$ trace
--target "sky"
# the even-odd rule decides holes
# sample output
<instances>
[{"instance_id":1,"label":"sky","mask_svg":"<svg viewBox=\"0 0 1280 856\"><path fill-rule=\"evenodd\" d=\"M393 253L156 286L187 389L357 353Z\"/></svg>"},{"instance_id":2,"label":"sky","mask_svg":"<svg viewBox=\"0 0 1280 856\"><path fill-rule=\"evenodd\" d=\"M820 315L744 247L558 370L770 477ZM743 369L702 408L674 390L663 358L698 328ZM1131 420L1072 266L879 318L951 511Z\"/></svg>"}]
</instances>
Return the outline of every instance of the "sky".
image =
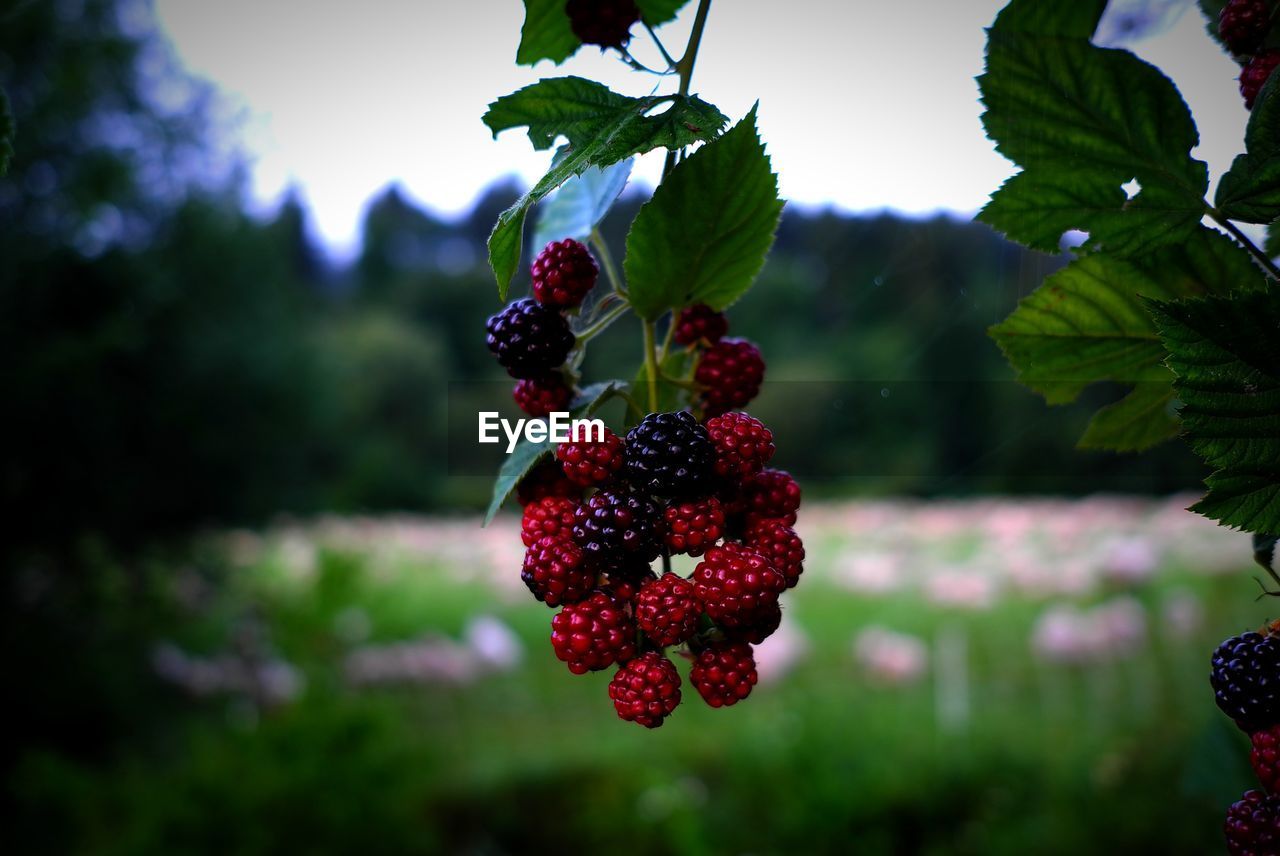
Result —
<instances>
[{"instance_id":1,"label":"sky","mask_svg":"<svg viewBox=\"0 0 1280 856\"><path fill-rule=\"evenodd\" d=\"M155 0L158 24L185 68L217 85L234 117L235 140L249 158L251 199L260 210L270 210L291 186L309 204L316 232L337 257L354 251L364 208L371 197L391 183L438 215L463 213L488 184L510 174L529 185L547 169L550 153L534 151L522 131L508 131L495 140L479 119L489 101L542 78L572 74L598 79L624 94L646 95L660 80L625 68L615 57L587 47L560 66L519 67L513 62L524 12L521 0L368 0L364 4L323 0ZM976 77L982 71L985 32L1004 0L716 0L711 9L691 88L736 121L759 99L759 123L785 198L794 204L925 214L943 211L970 216L1014 169L982 134ZM1246 115L1235 86L1236 66L1203 33L1203 21L1192 0L1126 0L1166 8L1165 30L1126 46L1165 69L1181 89L1200 123L1202 142L1196 153L1219 175L1241 149ZM658 32L673 55L684 49L695 3ZM653 153L639 160L632 180L653 186L662 164ZM637 57L656 65L658 54L638 27L632 43ZM1100 32L1115 32L1117 17L1110 17Z\"/></svg>"}]
</instances>

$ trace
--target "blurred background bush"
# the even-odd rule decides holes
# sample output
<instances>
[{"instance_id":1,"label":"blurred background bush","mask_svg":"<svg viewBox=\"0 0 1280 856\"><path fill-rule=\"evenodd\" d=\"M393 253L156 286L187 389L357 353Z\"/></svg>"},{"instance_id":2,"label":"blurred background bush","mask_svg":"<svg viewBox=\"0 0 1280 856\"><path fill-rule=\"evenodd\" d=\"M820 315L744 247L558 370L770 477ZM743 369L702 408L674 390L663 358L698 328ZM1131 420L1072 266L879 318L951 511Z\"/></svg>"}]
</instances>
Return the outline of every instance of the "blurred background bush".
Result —
<instances>
[{"instance_id":1,"label":"blurred background bush","mask_svg":"<svg viewBox=\"0 0 1280 856\"><path fill-rule=\"evenodd\" d=\"M779 427L784 465L803 477L811 504L809 578L757 697L730 712L686 707L658 734L615 722L599 675L572 680L548 653L545 609L510 596L520 554L510 518L481 533L473 514L487 499L485 480L450 470L447 449L449 383L501 379L482 342L482 322L497 306L483 246L493 220L520 190L507 183L485 189L468 216L444 221L416 207L392 186L368 205L358 258L338 266L310 241L305 207L292 197L267 219L247 215L239 164L220 149L213 92L180 74L161 44L106 0L65 3L0 3L0 78L19 126L15 161L0 185L0 337L5 353L3 612L10 722L4 733L6 837L22 852L481 852L604 847L645 852L783 851L1025 853L1149 847L1172 853L1212 849L1222 804L1245 783L1237 736L1214 715L1204 673L1211 642L1263 617L1250 599L1246 543L1182 513L1186 500L988 501L973 496L1116 491L1158 496L1197 487L1200 467L1175 443L1142 459L1072 451L1091 404L1054 413L1017 386L985 331L1060 262L1020 250L978 224L788 209L760 285L730 314L735 331L761 344L777 383L756 411ZM633 375L635 335L618 334L591 354L595 377ZM893 407L852 406L833 430L838 391L894 389ZM603 228L616 247L644 195L629 191ZM890 492L904 499L849 503L844 497ZM803 398L818 388L825 404L806 415Z\"/></svg>"}]
</instances>

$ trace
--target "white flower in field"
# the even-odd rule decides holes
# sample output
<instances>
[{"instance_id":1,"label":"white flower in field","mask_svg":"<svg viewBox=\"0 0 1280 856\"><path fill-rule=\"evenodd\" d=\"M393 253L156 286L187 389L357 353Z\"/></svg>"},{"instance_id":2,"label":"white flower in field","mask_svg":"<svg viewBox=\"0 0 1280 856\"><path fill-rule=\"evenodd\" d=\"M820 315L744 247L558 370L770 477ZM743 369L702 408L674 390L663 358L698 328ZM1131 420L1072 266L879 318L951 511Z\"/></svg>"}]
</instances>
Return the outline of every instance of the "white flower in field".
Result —
<instances>
[{"instance_id":1,"label":"white flower in field","mask_svg":"<svg viewBox=\"0 0 1280 856\"><path fill-rule=\"evenodd\" d=\"M979 610L990 608L994 602L996 594L996 586L991 576L974 571L955 568L950 568L935 574L928 578L925 585L925 593L929 600L937 605L958 607Z\"/></svg>"},{"instance_id":2,"label":"white flower in field","mask_svg":"<svg viewBox=\"0 0 1280 856\"><path fill-rule=\"evenodd\" d=\"M864 628L854 639L854 658L872 679L897 686L917 682L925 673L928 663L928 653L926 643L920 638L876 626Z\"/></svg>"},{"instance_id":3,"label":"white flower in field","mask_svg":"<svg viewBox=\"0 0 1280 856\"><path fill-rule=\"evenodd\" d=\"M1064 605L1055 605L1043 612L1036 622L1032 634L1032 647L1035 654L1052 662L1075 663L1088 658L1096 642L1091 623L1087 617L1073 607Z\"/></svg>"},{"instance_id":4,"label":"white flower in field","mask_svg":"<svg viewBox=\"0 0 1280 856\"><path fill-rule=\"evenodd\" d=\"M807 637L797 625L793 617L785 611L783 620L777 631L760 644L753 646L758 676L761 683L767 683L782 679L808 655L810 644Z\"/></svg>"},{"instance_id":5,"label":"white flower in field","mask_svg":"<svg viewBox=\"0 0 1280 856\"><path fill-rule=\"evenodd\" d=\"M1204 609L1200 600L1189 590L1179 589L1169 593L1163 601L1161 627L1167 635L1176 638L1186 638L1191 636L1202 627L1204 619Z\"/></svg>"},{"instance_id":6,"label":"white flower in field","mask_svg":"<svg viewBox=\"0 0 1280 856\"><path fill-rule=\"evenodd\" d=\"M469 620L463 633L465 643L481 662L498 671L505 671L515 667L522 661L524 650L519 639L509 626L494 616L482 615Z\"/></svg>"},{"instance_id":7,"label":"white flower in field","mask_svg":"<svg viewBox=\"0 0 1280 856\"><path fill-rule=\"evenodd\" d=\"M1160 557L1153 543L1147 538L1132 536L1112 539L1103 546L1102 553L1101 570L1104 578L1112 582L1127 585L1136 585L1148 581L1155 573L1158 567Z\"/></svg>"},{"instance_id":8,"label":"white flower in field","mask_svg":"<svg viewBox=\"0 0 1280 856\"><path fill-rule=\"evenodd\" d=\"M900 588L902 584L902 562L894 556L883 553L855 553L846 555L837 560L835 571L836 582L846 588L855 592L866 594L884 594Z\"/></svg>"},{"instance_id":9,"label":"white flower in field","mask_svg":"<svg viewBox=\"0 0 1280 856\"><path fill-rule=\"evenodd\" d=\"M1147 637L1147 623L1145 610L1137 600L1124 595L1096 606L1091 612L1091 618L1096 624L1099 637L1099 653L1108 656L1122 656L1143 645Z\"/></svg>"},{"instance_id":10,"label":"white flower in field","mask_svg":"<svg viewBox=\"0 0 1280 856\"><path fill-rule=\"evenodd\" d=\"M1137 600L1126 596L1112 599L1086 611L1060 604L1049 608L1038 618L1032 633L1032 648L1035 654L1051 662L1074 663L1091 662L1128 654L1145 642L1147 635L1146 612Z\"/></svg>"}]
</instances>

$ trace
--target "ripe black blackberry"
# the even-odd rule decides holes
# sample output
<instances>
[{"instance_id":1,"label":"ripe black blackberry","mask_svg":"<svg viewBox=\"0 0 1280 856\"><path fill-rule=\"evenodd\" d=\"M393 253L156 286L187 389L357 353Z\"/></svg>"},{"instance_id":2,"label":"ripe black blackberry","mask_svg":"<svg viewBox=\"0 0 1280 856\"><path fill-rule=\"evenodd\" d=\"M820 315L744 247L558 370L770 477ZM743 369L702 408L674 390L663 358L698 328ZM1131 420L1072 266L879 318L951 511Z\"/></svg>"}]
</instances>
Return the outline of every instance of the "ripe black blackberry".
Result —
<instances>
[{"instance_id":1,"label":"ripe black blackberry","mask_svg":"<svg viewBox=\"0 0 1280 856\"><path fill-rule=\"evenodd\" d=\"M552 607L578 602L588 596L595 587L596 573L585 563L583 551L572 541L556 536L544 536L527 549L520 577L537 599Z\"/></svg>"},{"instance_id":2,"label":"ripe black blackberry","mask_svg":"<svg viewBox=\"0 0 1280 856\"><path fill-rule=\"evenodd\" d=\"M648 728L658 728L681 701L680 677L673 663L660 652L650 651L630 660L619 669L610 683L608 691L619 717L624 720L636 722Z\"/></svg>"},{"instance_id":3,"label":"ripe black blackberry","mask_svg":"<svg viewBox=\"0 0 1280 856\"><path fill-rule=\"evenodd\" d=\"M1243 68L1239 77L1239 86L1247 108L1252 110L1258 96L1272 74L1280 63L1280 50L1267 50L1254 55L1248 64Z\"/></svg>"},{"instance_id":4,"label":"ripe black blackberry","mask_svg":"<svg viewBox=\"0 0 1280 856\"><path fill-rule=\"evenodd\" d=\"M532 291L536 300L547 306L558 308L576 308L595 285L599 271L598 265L586 246L570 237L561 241L548 243L531 264Z\"/></svg>"},{"instance_id":5,"label":"ripe black blackberry","mask_svg":"<svg viewBox=\"0 0 1280 856\"><path fill-rule=\"evenodd\" d=\"M1210 678L1218 707L1234 721L1240 729L1250 734L1280 723L1280 638L1255 632L1248 632L1224 641L1213 654Z\"/></svg>"},{"instance_id":6,"label":"ripe black blackberry","mask_svg":"<svg viewBox=\"0 0 1280 856\"><path fill-rule=\"evenodd\" d=\"M706 429L688 411L649 414L626 435L626 453L628 480L637 488L663 497L682 497L710 493L709 479L714 470L715 452Z\"/></svg>"},{"instance_id":7,"label":"ripe black blackberry","mask_svg":"<svg viewBox=\"0 0 1280 856\"><path fill-rule=\"evenodd\" d=\"M695 304L680 311L674 321L673 339L679 344L687 346L698 343L715 344L728 332L728 322L723 314L715 311L705 304Z\"/></svg>"},{"instance_id":8,"label":"ripe black blackberry","mask_svg":"<svg viewBox=\"0 0 1280 856\"><path fill-rule=\"evenodd\" d=\"M530 298L523 298L510 304L497 314L489 318L486 324L488 348L512 377L523 379L544 377L563 363L574 344L575 338L565 317L556 310L542 305Z\"/></svg>"},{"instance_id":9,"label":"ripe black blackberry","mask_svg":"<svg viewBox=\"0 0 1280 856\"><path fill-rule=\"evenodd\" d=\"M1280 853L1280 799L1270 797L1258 790L1250 790L1228 809L1224 830L1228 853L1234 856L1275 856Z\"/></svg>"},{"instance_id":10,"label":"ripe black blackberry","mask_svg":"<svg viewBox=\"0 0 1280 856\"><path fill-rule=\"evenodd\" d=\"M659 646L675 645L688 640L697 630L703 606L696 596L692 582L673 573L667 572L661 577L645 584L635 597L634 604L636 623L649 639Z\"/></svg>"},{"instance_id":11,"label":"ripe black blackberry","mask_svg":"<svg viewBox=\"0 0 1280 856\"><path fill-rule=\"evenodd\" d=\"M1234 54L1252 54L1265 41L1271 26L1271 13L1265 0L1229 0L1222 9L1219 20L1219 34L1227 48Z\"/></svg>"},{"instance_id":12,"label":"ripe black blackberry","mask_svg":"<svg viewBox=\"0 0 1280 856\"><path fill-rule=\"evenodd\" d=\"M560 374L554 372L544 377L518 380L513 389L513 399L523 412L537 418L544 418L553 412L566 411L573 397L573 391L564 381Z\"/></svg>"},{"instance_id":13,"label":"ripe black blackberry","mask_svg":"<svg viewBox=\"0 0 1280 856\"><path fill-rule=\"evenodd\" d=\"M583 43L597 45L603 48L611 47L620 48L625 46L630 38L630 29L641 17L634 0L567 0L565 11L569 18L572 31Z\"/></svg>"},{"instance_id":14,"label":"ripe black blackberry","mask_svg":"<svg viewBox=\"0 0 1280 856\"><path fill-rule=\"evenodd\" d=\"M623 603L608 592L597 591L578 603L566 605L552 620L551 641L557 658L566 663L573 674L584 674L589 671L599 671L617 663L625 663L635 655L636 628Z\"/></svg>"},{"instance_id":15,"label":"ripe black blackberry","mask_svg":"<svg viewBox=\"0 0 1280 856\"><path fill-rule=\"evenodd\" d=\"M577 510L573 530L574 539L591 562L602 564L621 556L633 556L646 561L654 560L662 550L662 512L658 505L649 497L624 487L602 489L584 501Z\"/></svg>"},{"instance_id":16,"label":"ripe black blackberry","mask_svg":"<svg viewBox=\"0 0 1280 856\"><path fill-rule=\"evenodd\" d=\"M698 652L690 672L690 682L708 705L714 708L730 706L747 697L759 679L751 646L743 642L714 642Z\"/></svg>"}]
</instances>

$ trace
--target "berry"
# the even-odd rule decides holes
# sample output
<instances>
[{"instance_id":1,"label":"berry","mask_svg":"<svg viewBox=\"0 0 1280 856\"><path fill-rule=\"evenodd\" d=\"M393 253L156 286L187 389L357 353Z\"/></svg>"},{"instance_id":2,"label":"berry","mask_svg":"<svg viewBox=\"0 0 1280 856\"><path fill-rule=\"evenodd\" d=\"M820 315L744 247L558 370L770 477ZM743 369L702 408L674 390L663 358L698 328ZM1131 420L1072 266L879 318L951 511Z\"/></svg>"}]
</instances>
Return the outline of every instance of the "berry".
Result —
<instances>
[{"instance_id":1,"label":"berry","mask_svg":"<svg viewBox=\"0 0 1280 856\"><path fill-rule=\"evenodd\" d=\"M728 322L725 316L704 304L696 304L681 310L674 322L675 326L673 333L674 340L679 344L686 346L701 342L713 344L719 341L728 331Z\"/></svg>"},{"instance_id":2,"label":"berry","mask_svg":"<svg viewBox=\"0 0 1280 856\"><path fill-rule=\"evenodd\" d=\"M793 529L777 519L765 519L756 522L748 528L745 541L746 546L768 559L773 566L785 578L787 589L795 586L803 570L805 551L802 540Z\"/></svg>"},{"instance_id":3,"label":"berry","mask_svg":"<svg viewBox=\"0 0 1280 856\"><path fill-rule=\"evenodd\" d=\"M542 377L564 362L575 341L567 320L558 311L544 306L529 298L523 298L509 305L497 314L489 318L486 324L488 348L512 377L523 379Z\"/></svg>"},{"instance_id":4,"label":"berry","mask_svg":"<svg viewBox=\"0 0 1280 856\"><path fill-rule=\"evenodd\" d=\"M582 492L581 487L568 480L560 464L551 458L544 458L530 470L518 484L516 490L517 499L522 506L549 496L557 496L578 499Z\"/></svg>"},{"instance_id":5,"label":"berry","mask_svg":"<svg viewBox=\"0 0 1280 856\"><path fill-rule=\"evenodd\" d=\"M599 271L598 265L586 246L570 237L561 241L548 243L532 263L531 270L533 295L537 301L544 305L557 308L572 308L578 306L596 283Z\"/></svg>"},{"instance_id":6,"label":"berry","mask_svg":"<svg viewBox=\"0 0 1280 856\"><path fill-rule=\"evenodd\" d=\"M576 602L585 598L595 587L596 573L585 562L583 552L575 542L554 536L544 536L527 549L521 575L522 579L537 599L553 607Z\"/></svg>"},{"instance_id":7,"label":"berry","mask_svg":"<svg viewBox=\"0 0 1280 856\"><path fill-rule=\"evenodd\" d=\"M611 482L622 469L626 461L623 440L604 426L601 440L583 438L560 444L556 447L555 454L569 480L583 487L599 486ZM589 428L586 432L588 438L591 433Z\"/></svg>"},{"instance_id":8,"label":"berry","mask_svg":"<svg viewBox=\"0 0 1280 856\"><path fill-rule=\"evenodd\" d=\"M777 604L778 597L787 584L784 577L761 555L741 545L729 543L708 549L705 558L696 568L692 576L697 597L703 602L706 613L717 623L730 628L752 624L766 615L770 607Z\"/></svg>"},{"instance_id":9,"label":"berry","mask_svg":"<svg viewBox=\"0 0 1280 856\"><path fill-rule=\"evenodd\" d=\"M565 9L573 32L582 43L598 45L604 48L611 47L620 48L626 45L630 38L630 27L641 18L634 0L568 0Z\"/></svg>"},{"instance_id":10,"label":"berry","mask_svg":"<svg viewBox=\"0 0 1280 856\"><path fill-rule=\"evenodd\" d=\"M658 646L674 645L686 641L696 632L702 611L701 602L696 598L693 582L668 571L662 577L643 584L635 598L634 607L637 626Z\"/></svg>"},{"instance_id":11,"label":"berry","mask_svg":"<svg viewBox=\"0 0 1280 856\"><path fill-rule=\"evenodd\" d=\"M576 500L555 496L547 496L541 499L526 505L523 512L521 538L526 547L531 546L544 536L551 536L567 541L571 536L574 517L578 504Z\"/></svg>"},{"instance_id":12,"label":"berry","mask_svg":"<svg viewBox=\"0 0 1280 856\"><path fill-rule=\"evenodd\" d=\"M726 629L725 636L732 640L742 641L757 645L763 642L779 628L782 617L782 612L780 604L776 602L763 611L750 622L730 629Z\"/></svg>"},{"instance_id":13,"label":"berry","mask_svg":"<svg viewBox=\"0 0 1280 856\"><path fill-rule=\"evenodd\" d=\"M663 496L685 496L708 492L708 479L713 471L715 452L705 428L687 411L649 414L626 435L626 456L629 481L639 489Z\"/></svg>"},{"instance_id":14,"label":"berry","mask_svg":"<svg viewBox=\"0 0 1280 856\"><path fill-rule=\"evenodd\" d=\"M568 665L571 672L578 674L605 669L616 663L624 663L635 656L636 629L633 621L626 613L624 603L604 591L597 591L579 603L567 605L552 618L551 641L557 657Z\"/></svg>"},{"instance_id":15,"label":"berry","mask_svg":"<svg viewBox=\"0 0 1280 856\"><path fill-rule=\"evenodd\" d=\"M659 507L648 497L625 488L606 488L597 492L582 503L576 512L573 533L575 539L589 558L598 563L604 563L614 557L628 554L650 562L658 556L662 546L661 527L662 519Z\"/></svg>"},{"instance_id":16,"label":"berry","mask_svg":"<svg viewBox=\"0 0 1280 856\"><path fill-rule=\"evenodd\" d=\"M1270 13L1264 0L1229 0L1222 9L1219 20L1219 34L1230 52L1234 54L1252 54L1264 41L1270 28Z\"/></svg>"},{"instance_id":17,"label":"berry","mask_svg":"<svg viewBox=\"0 0 1280 856\"><path fill-rule=\"evenodd\" d=\"M667 507L664 513L665 528L664 539L670 553L685 553L691 556L700 556L723 536L725 529L725 514L721 502L713 496L704 499L674 503Z\"/></svg>"},{"instance_id":18,"label":"berry","mask_svg":"<svg viewBox=\"0 0 1280 856\"><path fill-rule=\"evenodd\" d=\"M711 644L698 653L690 672L690 682L708 705L714 708L730 706L747 697L759 679L751 646L742 642L722 642Z\"/></svg>"},{"instance_id":19,"label":"berry","mask_svg":"<svg viewBox=\"0 0 1280 856\"><path fill-rule=\"evenodd\" d=\"M639 557L623 555L624 556L609 557L602 562L593 563L597 572L603 575L606 581L604 585L616 598L625 602L632 602L635 596L644 584L657 578L648 561Z\"/></svg>"},{"instance_id":20,"label":"berry","mask_svg":"<svg viewBox=\"0 0 1280 856\"><path fill-rule=\"evenodd\" d=\"M759 349L752 343L744 339L726 338L715 344L705 352L698 364L695 374L695 380L703 389L701 400L703 410L710 416L716 416L746 405L758 394L765 372L765 365Z\"/></svg>"},{"instance_id":21,"label":"berry","mask_svg":"<svg viewBox=\"0 0 1280 856\"><path fill-rule=\"evenodd\" d=\"M650 651L630 660L619 669L609 684L608 691L620 719L636 722L648 728L658 728L681 701L680 679L674 664L660 652Z\"/></svg>"},{"instance_id":22,"label":"berry","mask_svg":"<svg viewBox=\"0 0 1280 856\"><path fill-rule=\"evenodd\" d=\"M1224 641L1213 654L1210 680L1220 709L1233 719L1239 728L1248 734L1280 723L1280 640L1273 636L1249 632Z\"/></svg>"},{"instance_id":23,"label":"berry","mask_svg":"<svg viewBox=\"0 0 1280 856\"><path fill-rule=\"evenodd\" d=\"M1267 791L1275 793L1280 782L1280 725L1276 725L1256 732L1252 736L1251 764L1258 779Z\"/></svg>"},{"instance_id":24,"label":"berry","mask_svg":"<svg viewBox=\"0 0 1280 856\"><path fill-rule=\"evenodd\" d=\"M552 373L542 378L528 378L517 381L513 389L513 398L522 411L531 416L538 418L543 418L554 412L567 410L573 395L571 388L566 385L562 377L557 373Z\"/></svg>"},{"instance_id":25,"label":"berry","mask_svg":"<svg viewBox=\"0 0 1280 856\"><path fill-rule=\"evenodd\" d=\"M1228 853L1234 856L1276 856L1280 851L1280 799L1270 797L1258 790L1250 790L1228 809L1224 830Z\"/></svg>"},{"instance_id":26,"label":"berry","mask_svg":"<svg viewBox=\"0 0 1280 856\"><path fill-rule=\"evenodd\" d=\"M1243 69L1239 77L1240 90L1248 109L1252 109L1258 96L1274 70L1280 65L1280 50L1266 50L1255 55Z\"/></svg>"},{"instance_id":27,"label":"berry","mask_svg":"<svg viewBox=\"0 0 1280 856\"><path fill-rule=\"evenodd\" d=\"M748 528L756 522L765 519L775 519L789 526L794 525L801 502L801 489L797 482L785 471L774 469L765 469L744 481L742 489L742 499L748 520Z\"/></svg>"},{"instance_id":28,"label":"berry","mask_svg":"<svg viewBox=\"0 0 1280 856\"><path fill-rule=\"evenodd\" d=\"M772 432L758 419L742 412L731 412L708 419L706 427L716 453L715 472L723 478L739 480L759 472L775 453Z\"/></svg>"}]
</instances>

